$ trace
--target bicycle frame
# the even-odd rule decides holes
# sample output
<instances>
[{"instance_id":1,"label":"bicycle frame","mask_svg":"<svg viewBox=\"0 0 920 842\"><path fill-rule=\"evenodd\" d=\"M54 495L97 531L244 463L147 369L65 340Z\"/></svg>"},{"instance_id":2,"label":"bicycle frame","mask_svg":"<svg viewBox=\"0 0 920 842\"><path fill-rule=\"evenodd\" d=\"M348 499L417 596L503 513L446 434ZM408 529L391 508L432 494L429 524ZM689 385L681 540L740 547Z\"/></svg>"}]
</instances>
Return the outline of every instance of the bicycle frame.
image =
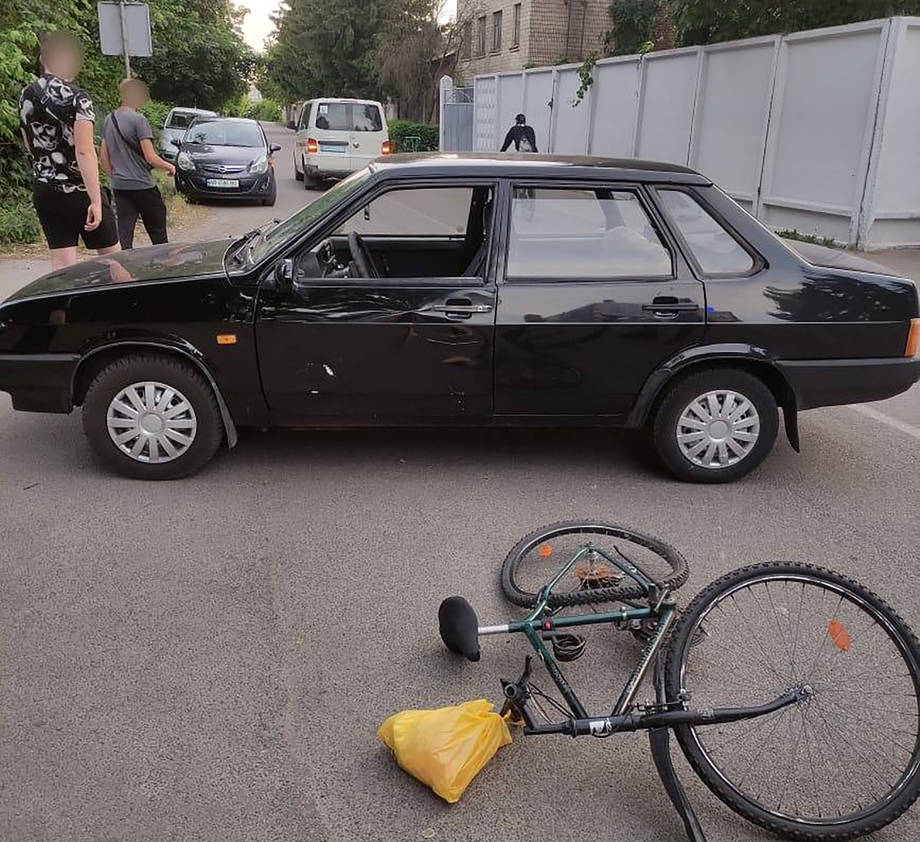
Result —
<instances>
[{"instance_id":1,"label":"bicycle frame","mask_svg":"<svg viewBox=\"0 0 920 842\"><path fill-rule=\"evenodd\" d=\"M522 633L536 652L573 716L564 722L536 725L527 709L530 656L518 683L503 682L507 705L525 721L524 734L547 734L560 733L575 736L607 737L615 733L689 725L715 724L753 718L777 711L806 697L811 688L796 688L763 705L744 708L726 708L701 711L686 710L684 699L665 700L660 686L656 686L657 703L632 713L634 697L651 664L660 654L662 646L678 614L676 601L640 570L626 560L613 557L600 548L587 542L573 556L541 590L536 605L524 619L498 625L478 627L479 636ZM647 620L656 619L657 625L609 715L600 717L590 716L565 677L556 659L544 643L543 636L550 635L559 629ZM641 606L631 600L615 611L555 617L548 612L547 603L555 587L580 559L590 553L597 553L631 579L642 589L647 606Z\"/></svg>"}]
</instances>

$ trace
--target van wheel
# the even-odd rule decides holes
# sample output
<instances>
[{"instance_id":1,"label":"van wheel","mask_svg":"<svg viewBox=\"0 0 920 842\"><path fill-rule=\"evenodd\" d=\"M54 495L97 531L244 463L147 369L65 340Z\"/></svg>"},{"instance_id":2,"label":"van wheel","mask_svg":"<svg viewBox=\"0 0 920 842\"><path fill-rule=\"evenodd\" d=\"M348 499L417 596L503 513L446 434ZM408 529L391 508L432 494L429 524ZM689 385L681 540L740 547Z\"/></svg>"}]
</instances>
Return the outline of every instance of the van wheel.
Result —
<instances>
[{"instance_id":1,"label":"van wheel","mask_svg":"<svg viewBox=\"0 0 920 842\"><path fill-rule=\"evenodd\" d=\"M663 395L652 421L652 434L655 450L666 467L680 480L707 483L730 482L751 472L764 460L774 445L778 429L778 407L772 392L759 378L745 371L728 368L712 368L703 370L675 382Z\"/></svg>"},{"instance_id":2,"label":"van wheel","mask_svg":"<svg viewBox=\"0 0 920 842\"><path fill-rule=\"evenodd\" d=\"M223 438L223 429L218 406L212 387L202 375L189 364L173 357L150 354L134 354L115 361L99 372L88 388L83 404L82 416L84 431L95 452L109 467L126 476L139 479L162 480L184 477L200 469L214 456Z\"/></svg>"},{"instance_id":3,"label":"van wheel","mask_svg":"<svg viewBox=\"0 0 920 842\"><path fill-rule=\"evenodd\" d=\"M305 190L313 190L320 189L322 185L322 177L317 174L310 174L304 164L303 179Z\"/></svg>"},{"instance_id":4,"label":"van wheel","mask_svg":"<svg viewBox=\"0 0 920 842\"><path fill-rule=\"evenodd\" d=\"M295 156L294 163L294 175L296 181L304 181L304 172L297 170L296 160Z\"/></svg>"}]
</instances>

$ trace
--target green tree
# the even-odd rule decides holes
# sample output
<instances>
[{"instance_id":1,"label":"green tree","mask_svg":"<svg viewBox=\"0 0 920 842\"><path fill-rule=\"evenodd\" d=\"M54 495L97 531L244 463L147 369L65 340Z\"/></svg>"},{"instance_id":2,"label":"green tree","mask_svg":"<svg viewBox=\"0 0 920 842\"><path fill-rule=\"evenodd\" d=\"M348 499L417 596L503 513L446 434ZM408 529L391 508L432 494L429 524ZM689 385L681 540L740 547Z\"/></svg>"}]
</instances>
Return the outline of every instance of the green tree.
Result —
<instances>
[{"instance_id":1,"label":"green tree","mask_svg":"<svg viewBox=\"0 0 920 842\"><path fill-rule=\"evenodd\" d=\"M659 0L614 0L609 7L612 29L607 41L611 55L628 55L645 51L652 40L654 24L661 4Z\"/></svg>"},{"instance_id":2,"label":"green tree","mask_svg":"<svg viewBox=\"0 0 920 842\"><path fill-rule=\"evenodd\" d=\"M782 32L788 32L887 17L892 15L920 13L920 0L833 0L748 0L742 3L730 3L723 0L670 0L671 10L680 42L685 45L710 43Z\"/></svg>"},{"instance_id":3,"label":"green tree","mask_svg":"<svg viewBox=\"0 0 920 842\"><path fill-rule=\"evenodd\" d=\"M333 96L377 97L381 89L375 59L376 39L386 12L386 4L369 3L364 0L286 0L274 19L275 31L266 51L258 79L260 90L278 100L288 102L324 95Z\"/></svg>"}]
</instances>

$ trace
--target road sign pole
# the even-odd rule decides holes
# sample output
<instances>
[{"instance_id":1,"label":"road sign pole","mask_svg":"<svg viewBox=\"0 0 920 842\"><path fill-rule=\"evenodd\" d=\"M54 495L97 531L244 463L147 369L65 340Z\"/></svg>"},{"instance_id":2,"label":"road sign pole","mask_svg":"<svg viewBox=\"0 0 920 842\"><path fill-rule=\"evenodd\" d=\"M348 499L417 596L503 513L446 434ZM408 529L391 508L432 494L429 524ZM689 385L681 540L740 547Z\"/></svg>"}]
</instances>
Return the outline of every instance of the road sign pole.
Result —
<instances>
[{"instance_id":1,"label":"road sign pole","mask_svg":"<svg viewBox=\"0 0 920 842\"><path fill-rule=\"evenodd\" d=\"M124 59L126 75L126 78L131 78L130 53L129 49L128 32L126 21L125 8L125 4L124 0L120 0L119 5L119 11L121 27Z\"/></svg>"}]
</instances>

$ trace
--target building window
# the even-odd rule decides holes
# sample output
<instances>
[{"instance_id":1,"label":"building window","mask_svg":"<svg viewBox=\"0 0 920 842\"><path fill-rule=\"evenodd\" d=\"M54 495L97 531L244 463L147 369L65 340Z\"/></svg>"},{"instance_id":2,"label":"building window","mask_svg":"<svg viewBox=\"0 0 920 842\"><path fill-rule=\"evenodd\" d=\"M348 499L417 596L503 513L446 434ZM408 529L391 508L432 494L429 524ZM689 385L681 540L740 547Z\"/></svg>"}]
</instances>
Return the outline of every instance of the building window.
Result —
<instances>
[{"instance_id":1,"label":"building window","mask_svg":"<svg viewBox=\"0 0 920 842\"><path fill-rule=\"evenodd\" d=\"M511 45L512 49L520 46L521 13L522 7L522 3L516 3L513 8L513 22L512 43Z\"/></svg>"},{"instance_id":2,"label":"building window","mask_svg":"<svg viewBox=\"0 0 920 842\"><path fill-rule=\"evenodd\" d=\"M471 58L472 50L472 42L473 38L472 27L472 22L466 22L463 27L462 33L461 54L461 59L468 60Z\"/></svg>"},{"instance_id":3,"label":"building window","mask_svg":"<svg viewBox=\"0 0 920 842\"><path fill-rule=\"evenodd\" d=\"M500 52L502 45L502 11L495 11L492 16L492 46L491 48L493 52Z\"/></svg>"},{"instance_id":4,"label":"building window","mask_svg":"<svg viewBox=\"0 0 920 842\"><path fill-rule=\"evenodd\" d=\"M477 19L476 46L475 55L480 56L485 55L486 39L486 16L483 15Z\"/></svg>"}]
</instances>

